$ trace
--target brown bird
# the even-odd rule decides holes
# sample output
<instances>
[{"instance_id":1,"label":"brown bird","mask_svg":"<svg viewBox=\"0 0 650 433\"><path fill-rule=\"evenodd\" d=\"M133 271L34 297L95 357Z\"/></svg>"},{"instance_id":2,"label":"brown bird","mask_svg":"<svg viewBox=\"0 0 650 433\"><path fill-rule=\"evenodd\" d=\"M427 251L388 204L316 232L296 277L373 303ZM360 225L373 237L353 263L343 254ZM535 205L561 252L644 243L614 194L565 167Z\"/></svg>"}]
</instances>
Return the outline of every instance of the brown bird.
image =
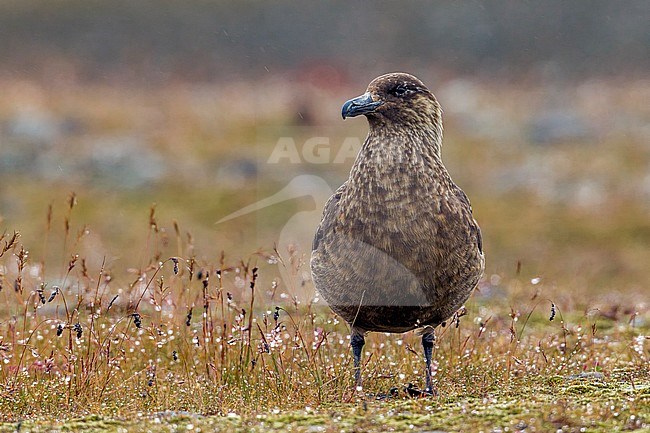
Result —
<instances>
[{"instance_id":1,"label":"brown bird","mask_svg":"<svg viewBox=\"0 0 650 433\"><path fill-rule=\"evenodd\" d=\"M356 385L361 386L360 358L366 331L401 333L420 327L426 365L426 394L433 394L431 363L435 327L451 317L466 301L482 276L484 268L481 233L467 196L452 180L441 159L442 128L442 110L435 97L419 79L406 73L390 73L374 79L364 94L345 103L342 108L342 118L365 115L369 124L369 132L347 180L328 201L314 239L311 266L316 289L335 312L350 323Z\"/></svg>"}]
</instances>

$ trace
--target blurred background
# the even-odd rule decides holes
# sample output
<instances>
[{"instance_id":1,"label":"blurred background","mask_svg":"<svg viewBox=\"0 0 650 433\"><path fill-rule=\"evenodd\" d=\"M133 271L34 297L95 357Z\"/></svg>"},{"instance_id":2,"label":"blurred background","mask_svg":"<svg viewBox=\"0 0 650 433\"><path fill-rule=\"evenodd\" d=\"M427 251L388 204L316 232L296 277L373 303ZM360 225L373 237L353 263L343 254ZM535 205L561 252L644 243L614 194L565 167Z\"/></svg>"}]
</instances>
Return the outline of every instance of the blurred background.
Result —
<instances>
[{"instance_id":1,"label":"blurred background","mask_svg":"<svg viewBox=\"0 0 650 433\"><path fill-rule=\"evenodd\" d=\"M0 232L19 230L33 260L63 262L61 242L69 194L76 193L78 204L70 220L81 239L75 248L96 266L105 256L111 268L137 267L145 253L153 203L159 227L173 239L175 220L184 241L201 260L215 260L223 250L229 258L245 258L259 250L284 254L295 239L310 238L326 199L346 178L368 126L363 119L340 120L340 105L363 91L370 80L387 71L405 71L417 75L435 92L445 111L444 159L455 181L468 193L484 233L487 262L485 287L497 287L502 277L542 278L551 284L608 296L647 297L650 284L650 5L646 0L569 2L562 1L412 2L383 1L329 2L191 1L2 0L0 10ZM47 230L47 213L52 204L52 228Z\"/></svg>"}]
</instances>

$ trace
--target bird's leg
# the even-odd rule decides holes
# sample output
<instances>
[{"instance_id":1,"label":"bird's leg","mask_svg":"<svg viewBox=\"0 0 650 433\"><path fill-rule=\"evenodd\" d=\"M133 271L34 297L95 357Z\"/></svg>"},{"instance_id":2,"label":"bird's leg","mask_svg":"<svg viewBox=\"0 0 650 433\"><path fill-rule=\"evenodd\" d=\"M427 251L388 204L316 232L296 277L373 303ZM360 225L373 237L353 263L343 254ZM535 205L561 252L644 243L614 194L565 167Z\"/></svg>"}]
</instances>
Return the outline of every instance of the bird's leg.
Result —
<instances>
[{"instance_id":1,"label":"bird's leg","mask_svg":"<svg viewBox=\"0 0 650 433\"><path fill-rule=\"evenodd\" d=\"M435 338L434 329L428 326L424 331L422 335L422 344L424 352L425 361L426 365L426 384L425 393L432 395L435 393L432 382L432 354Z\"/></svg>"},{"instance_id":2,"label":"bird's leg","mask_svg":"<svg viewBox=\"0 0 650 433\"><path fill-rule=\"evenodd\" d=\"M351 345L353 352L354 365L355 379L355 385L358 389L362 385L360 364L362 349L365 343L364 332L358 329L353 327L351 331Z\"/></svg>"}]
</instances>

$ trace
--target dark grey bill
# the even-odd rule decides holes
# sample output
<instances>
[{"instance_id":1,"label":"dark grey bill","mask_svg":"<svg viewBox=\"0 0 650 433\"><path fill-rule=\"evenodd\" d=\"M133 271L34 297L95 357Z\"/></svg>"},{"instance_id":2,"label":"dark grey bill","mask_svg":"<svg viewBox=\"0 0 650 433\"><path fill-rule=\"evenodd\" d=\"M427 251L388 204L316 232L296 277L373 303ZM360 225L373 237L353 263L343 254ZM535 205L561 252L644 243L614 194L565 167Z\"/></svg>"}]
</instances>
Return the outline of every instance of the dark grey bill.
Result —
<instances>
[{"instance_id":1,"label":"dark grey bill","mask_svg":"<svg viewBox=\"0 0 650 433\"><path fill-rule=\"evenodd\" d=\"M349 100L344 103L342 107L342 116L344 120L348 117L353 117L374 112L376 108L383 104L381 101L375 101L374 102L369 92Z\"/></svg>"}]
</instances>

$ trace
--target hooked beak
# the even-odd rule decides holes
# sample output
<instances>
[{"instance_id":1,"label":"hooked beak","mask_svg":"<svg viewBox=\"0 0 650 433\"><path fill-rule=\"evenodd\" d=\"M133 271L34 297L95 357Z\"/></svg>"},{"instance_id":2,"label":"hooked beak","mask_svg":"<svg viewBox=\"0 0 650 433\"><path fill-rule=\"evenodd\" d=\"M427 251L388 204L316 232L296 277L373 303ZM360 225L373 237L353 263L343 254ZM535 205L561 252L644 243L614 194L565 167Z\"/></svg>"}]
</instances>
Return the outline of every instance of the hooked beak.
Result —
<instances>
[{"instance_id":1,"label":"hooked beak","mask_svg":"<svg viewBox=\"0 0 650 433\"><path fill-rule=\"evenodd\" d=\"M342 107L342 116L344 120L348 117L353 117L364 114L368 114L373 112L384 102L380 101L373 101L370 93L368 91L362 95L355 98L349 100L344 103Z\"/></svg>"}]
</instances>

